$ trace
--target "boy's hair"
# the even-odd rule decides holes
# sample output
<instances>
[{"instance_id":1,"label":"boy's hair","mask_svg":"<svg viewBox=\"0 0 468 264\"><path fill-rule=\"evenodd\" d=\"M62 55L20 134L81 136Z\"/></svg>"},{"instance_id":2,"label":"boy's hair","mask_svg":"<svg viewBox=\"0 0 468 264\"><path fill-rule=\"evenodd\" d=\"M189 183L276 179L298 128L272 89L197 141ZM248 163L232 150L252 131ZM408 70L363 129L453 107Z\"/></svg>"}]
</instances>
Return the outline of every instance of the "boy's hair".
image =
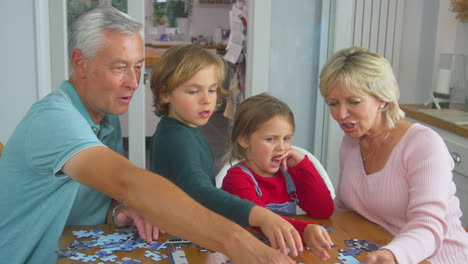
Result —
<instances>
[{"instance_id":1,"label":"boy's hair","mask_svg":"<svg viewBox=\"0 0 468 264\"><path fill-rule=\"evenodd\" d=\"M141 35L142 25L131 18L126 14L112 7L95 7L97 8L90 9L72 18L69 26L68 39L68 54L70 59L73 50L78 49L82 51L86 58L92 59L98 50L104 46L104 30L110 30L118 32L122 34L132 35L137 33ZM70 63L70 74L74 73Z\"/></svg>"},{"instance_id":2,"label":"boy's hair","mask_svg":"<svg viewBox=\"0 0 468 264\"><path fill-rule=\"evenodd\" d=\"M219 84L217 89L218 99L218 103L220 103L220 96L226 96L227 92L221 87L225 77L225 65L223 59L219 56L208 51L201 47L189 44L184 44L171 47L164 53L153 68L151 74L150 85L153 95L153 105L157 116L167 115L169 110L169 104L161 102L161 95L170 94L174 89L187 81L200 70L207 66L214 65L216 69Z\"/></svg>"},{"instance_id":3,"label":"boy's hair","mask_svg":"<svg viewBox=\"0 0 468 264\"><path fill-rule=\"evenodd\" d=\"M283 116L291 123L294 132L295 126L294 117L293 113L287 104L276 98L265 93L263 93L248 98L240 104L235 116L234 123L230 140L229 149L224 159L226 161L230 163L236 160L244 160L246 157L245 150L237 141L238 138L242 136L248 137L252 134L263 124L276 116Z\"/></svg>"},{"instance_id":4,"label":"boy's hair","mask_svg":"<svg viewBox=\"0 0 468 264\"><path fill-rule=\"evenodd\" d=\"M389 62L382 56L367 49L355 46L350 48L340 50L328 61L322 70L320 76L320 89L322 96L326 99L333 88L337 85L344 87L354 94L359 95L371 95L385 102L385 106L382 110L385 115L387 127L392 129L399 120L404 118L405 114L399 107L398 102L400 94L398 85L391 66Z\"/></svg>"}]
</instances>

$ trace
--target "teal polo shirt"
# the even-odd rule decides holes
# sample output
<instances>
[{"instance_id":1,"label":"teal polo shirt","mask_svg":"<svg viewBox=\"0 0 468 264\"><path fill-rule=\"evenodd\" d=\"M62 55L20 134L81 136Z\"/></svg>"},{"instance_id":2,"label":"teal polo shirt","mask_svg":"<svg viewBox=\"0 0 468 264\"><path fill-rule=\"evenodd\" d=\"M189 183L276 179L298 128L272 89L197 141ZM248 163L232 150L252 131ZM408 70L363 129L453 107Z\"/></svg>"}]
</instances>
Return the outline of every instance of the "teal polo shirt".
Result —
<instances>
[{"instance_id":1,"label":"teal polo shirt","mask_svg":"<svg viewBox=\"0 0 468 264\"><path fill-rule=\"evenodd\" d=\"M59 239L66 225L89 225L104 224L111 198L93 189L76 182L61 171L65 163L75 154L89 147L104 145L119 153L123 153L121 129L118 116L107 115L99 125L94 125L82 101L71 84L65 80L60 88L34 104L20 122L7 143L0 159L0 232L3 236L0 240L0 255L3 263L56 263L56 255Z\"/></svg>"}]
</instances>

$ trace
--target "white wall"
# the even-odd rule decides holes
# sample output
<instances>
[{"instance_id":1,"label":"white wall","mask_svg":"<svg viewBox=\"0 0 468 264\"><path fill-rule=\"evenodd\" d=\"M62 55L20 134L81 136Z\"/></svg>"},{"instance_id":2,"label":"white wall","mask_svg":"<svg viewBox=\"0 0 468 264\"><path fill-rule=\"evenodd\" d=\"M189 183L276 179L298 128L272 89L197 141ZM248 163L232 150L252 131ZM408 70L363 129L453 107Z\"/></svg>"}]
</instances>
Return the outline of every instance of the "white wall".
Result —
<instances>
[{"instance_id":1,"label":"white wall","mask_svg":"<svg viewBox=\"0 0 468 264\"><path fill-rule=\"evenodd\" d=\"M191 35L194 36L202 35L207 36L212 36L214 32L216 27L220 27L224 29L230 29L229 20L229 12L231 9L231 5L219 4L200 4L198 0L194 0L191 21Z\"/></svg>"},{"instance_id":2,"label":"white wall","mask_svg":"<svg viewBox=\"0 0 468 264\"><path fill-rule=\"evenodd\" d=\"M404 10L403 32L400 55L399 75L400 97L399 104L408 104L423 103L427 101L437 79L438 67L438 55L443 52L468 54L468 24L462 24L454 19L454 14L449 10L450 0L406 0ZM353 1L345 0L337 0L336 28L335 51L351 45L348 27L350 22L349 12L353 7ZM327 158L327 171L335 185L337 181L339 170L338 166L339 154L339 147L343 133L334 120L330 119Z\"/></svg>"},{"instance_id":3,"label":"white wall","mask_svg":"<svg viewBox=\"0 0 468 264\"><path fill-rule=\"evenodd\" d=\"M4 60L0 65L0 78L2 82L0 90L2 101L0 104L0 141L5 144L20 120L29 108L31 104L37 100L36 52L35 39L35 17L33 0L27 1L0 1L0 9L3 13L0 17L0 32L2 36L2 41L0 41L0 49Z\"/></svg>"},{"instance_id":4,"label":"white wall","mask_svg":"<svg viewBox=\"0 0 468 264\"><path fill-rule=\"evenodd\" d=\"M402 41L402 46L400 62L399 82L401 94L400 103L404 104L413 103L424 103L430 99L430 94L435 88L437 81L439 69L439 57L441 53L445 53L468 54L468 23L462 23L455 19L455 13L450 11L450 0L407 0L405 6L405 17Z\"/></svg>"},{"instance_id":5,"label":"white wall","mask_svg":"<svg viewBox=\"0 0 468 264\"><path fill-rule=\"evenodd\" d=\"M438 0L405 0L403 31L400 59L399 83L401 95L400 103L404 104L413 103L424 103L430 98L430 94L432 90L432 80L436 40L437 36L438 10Z\"/></svg>"},{"instance_id":6,"label":"white wall","mask_svg":"<svg viewBox=\"0 0 468 264\"><path fill-rule=\"evenodd\" d=\"M311 151L314 147L315 115L314 115L318 93L318 87L319 55L321 16L321 5L318 1L300 0L295 0L293 5L288 1L273 1L271 5L271 35L269 57L269 76L267 91L272 95L284 101L289 105L295 116L296 130L293 140L294 144ZM254 38L258 32L253 32Z\"/></svg>"},{"instance_id":7,"label":"white wall","mask_svg":"<svg viewBox=\"0 0 468 264\"><path fill-rule=\"evenodd\" d=\"M437 26L437 40L435 50L435 61L433 69L434 74L432 86L434 91L436 87L439 69L439 57L441 53L462 54L468 55L468 23L462 23L456 19L456 14L450 11L451 5L449 0L440 0L439 13L438 11L439 22ZM464 103L464 97L463 99L464 92L462 87L457 87L456 92L451 100L453 102L460 103ZM456 73L457 72L452 72L452 79ZM455 76L456 79L459 76Z\"/></svg>"}]
</instances>

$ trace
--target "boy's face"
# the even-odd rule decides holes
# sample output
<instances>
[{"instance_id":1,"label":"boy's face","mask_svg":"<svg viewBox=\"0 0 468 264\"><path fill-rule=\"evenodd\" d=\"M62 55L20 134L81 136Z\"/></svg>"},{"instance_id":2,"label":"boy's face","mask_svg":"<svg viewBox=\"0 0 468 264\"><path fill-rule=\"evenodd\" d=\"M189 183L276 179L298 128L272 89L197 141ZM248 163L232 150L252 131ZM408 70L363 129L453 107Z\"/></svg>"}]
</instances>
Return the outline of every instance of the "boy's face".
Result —
<instances>
[{"instance_id":1,"label":"boy's face","mask_svg":"<svg viewBox=\"0 0 468 264\"><path fill-rule=\"evenodd\" d=\"M197 127L205 125L211 116L216 106L217 100L218 79L216 69L214 65L210 65L201 69L196 73L189 80L177 87L168 94L161 96L161 102L169 104L169 111L168 116L178 120L190 127Z\"/></svg>"}]
</instances>

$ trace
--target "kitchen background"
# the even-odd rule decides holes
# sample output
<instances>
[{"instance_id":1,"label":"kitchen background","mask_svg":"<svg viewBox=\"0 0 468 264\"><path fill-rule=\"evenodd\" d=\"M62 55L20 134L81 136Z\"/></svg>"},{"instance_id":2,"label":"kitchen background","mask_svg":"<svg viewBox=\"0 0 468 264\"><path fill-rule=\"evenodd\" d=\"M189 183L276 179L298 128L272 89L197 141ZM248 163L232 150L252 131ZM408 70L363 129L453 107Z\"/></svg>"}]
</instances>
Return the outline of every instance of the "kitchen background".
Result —
<instances>
[{"instance_id":1,"label":"kitchen background","mask_svg":"<svg viewBox=\"0 0 468 264\"><path fill-rule=\"evenodd\" d=\"M340 49L354 44L367 46L374 30L376 17L383 18L378 22L393 22L395 29L386 33L394 36L392 58L401 89L401 104L422 104L431 99L431 92L438 89L440 55L444 53L468 55L468 24L458 20L449 0L331 0L315 1L303 0L281 1L256 0L248 1L249 17L247 49L247 95L266 91L290 104L296 114L297 130L294 140L295 144L311 151L323 162L334 184L337 178L337 151L342 132L330 118L317 89L319 70L327 56ZM59 19L57 15L66 14L64 0L30 0L26 1L1 1L0 8L3 13L0 19L0 29L3 37L0 46L6 59L1 65L0 71L3 83L1 90L3 98L0 108L0 142L5 143L30 105L55 88L55 83L64 78L53 76L62 70L61 76L66 76L66 65L60 45L64 46L64 38L53 39L54 34L64 32L64 21ZM229 28L229 21L227 15L232 6L223 4L204 3L194 0L190 24L193 36L203 35L211 36L217 27ZM468 154L468 139L441 128L440 132L447 142L455 142L457 150L461 156L461 162L457 164L455 176L463 211L468 214L468 168L466 161ZM143 134L151 133L156 122L152 113L146 115L148 129L144 129ZM454 101L463 102L463 91L457 91ZM149 4L139 1L130 1L144 6ZM468 225L468 218L464 216L464 226ZM356 38L359 27L362 38ZM147 91L146 100L152 95Z\"/></svg>"}]
</instances>

